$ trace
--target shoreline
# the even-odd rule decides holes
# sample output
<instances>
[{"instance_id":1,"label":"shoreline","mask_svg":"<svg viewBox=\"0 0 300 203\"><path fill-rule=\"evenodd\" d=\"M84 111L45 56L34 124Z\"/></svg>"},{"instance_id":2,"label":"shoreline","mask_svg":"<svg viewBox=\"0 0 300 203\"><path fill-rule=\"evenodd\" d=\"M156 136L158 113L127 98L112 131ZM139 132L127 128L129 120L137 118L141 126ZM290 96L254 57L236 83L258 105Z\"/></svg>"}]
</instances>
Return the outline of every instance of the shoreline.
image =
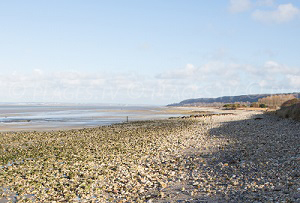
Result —
<instances>
[{"instance_id":1,"label":"shoreline","mask_svg":"<svg viewBox=\"0 0 300 203\"><path fill-rule=\"evenodd\" d=\"M57 120L49 118L33 118L33 119L29 117L19 118L10 117L9 114L2 114L1 116L7 120L0 122L0 132L23 132L43 131L50 132L48 131L68 130L86 128L96 128L100 126L104 126L111 125L118 123L122 123L126 122L128 117L130 122L131 121L158 120L166 119L172 117L177 117L189 115L202 114L209 114L219 112L223 112L218 109L210 108L202 108L196 107L192 108L180 107L157 107L159 108L147 109L95 109L95 112L99 112L99 115L94 115L90 117L86 117L84 113L82 114L83 118L78 120L78 115L70 120L66 119L66 120L59 118ZM109 115L101 115L101 113L105 113ZM23 115L31 115L28 113Z\"/></svg>"},{"instance_id":2,"label":"shoreline","mask_svg":"<svg viewBox=\"0 0 300 203\"><path fill-rule=\"evenodd\" d=\"M300 197L299 138L300 124L286 119L281 119L253 111L239 111L237 114L195 118L140 121L118 124L107 126L74 130L47 132L27 132L1 133L1 160L2 166L0 176L0 194L7 197L0 198L0 202L10 198L14 199L27 198L38 201L70 201L77 202L82 201L117 202L167 202L171 200L189 200L189 202L220 202L287 201L298 201ZM24 162L3 166L11 160ZM12 193L1 191L1 187L10 189ZM258 117L263 119L254 119Z\"/></svg>"}]
</instances>

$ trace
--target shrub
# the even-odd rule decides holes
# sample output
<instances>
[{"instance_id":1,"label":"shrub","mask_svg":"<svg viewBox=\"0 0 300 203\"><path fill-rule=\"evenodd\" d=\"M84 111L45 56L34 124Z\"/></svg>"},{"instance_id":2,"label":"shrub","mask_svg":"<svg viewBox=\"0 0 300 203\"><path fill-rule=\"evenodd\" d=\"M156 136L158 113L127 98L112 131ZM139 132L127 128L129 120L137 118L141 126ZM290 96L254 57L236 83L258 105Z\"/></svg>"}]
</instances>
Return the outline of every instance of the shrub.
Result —
<instances>
[{"instance_id":1,"label":"shrub","mask_svg":"<svg viewBox=\"0 0 300 203\"><path fill-rule=\"evenodd\" d=\"M273 95L263 98L259 99L258 102L260 104L265 104L270 107L276 108L280 107L283 103L289 100L291 100L295 98L296 97L292 94L283 94L279 95Z\"/></svg>"},{"instance_id":2,"label":"shrub","mask_svg":"<svg viewBox=\"0 0 300 203\"><path fill-rule=\"evenodd\" d=\"M235 104L226 104L222 106L225 108L235 109L238 108L242 106L238 103L233 103Z\"/></svg>"},{"instance_id":3,"label":"shrub","mask_svg":"<svg viewBox=\"0 0 300 203\"><path fill-rule=\"evenodd\" d=\"M288 107L298 103L300 103L300 99L295 98L290 100L289 100L285 102L280 106L282 107Z\"/></svg>"},{"instance_id":4,"label":"shrub","mask_svg":"<svg viewBox=\"0 0 300 203\"><path fill-rule=\"evenodd\" d=\"M296 104L282 108L276 111L276 115L277 115L282 118L289 118L300 121L300 103L296 103Z\"/></svg>"},{"instance_id":5,"label":"shrub","mask_svg":"<svg viewBox=\"0 0 300 203\"><path fill-rule=\"evenodd\" d=\"M267 105L265 104L260 104L259 107L262 108L267 108Z\"/></svg>"},{"instance_id":6,"label":"shrub","mask_svg":"<svg viewBox=\"0 0 300 203\"><path fill-rule=\"evenodd\" d=\"M259 107L259 103L258 102L254 102L249 106L251 107L258 108Z\"/></svg>"},{"instance_id":7,"label":"shrub","mask_svg":"<svg viewBox=\"0 0 300 203\"><path fill-rule=\"evenodd\" d=\"M231 107L231 105L230 104L226 104L222 106L226 108Z\"/></svg>"}]
</instances>

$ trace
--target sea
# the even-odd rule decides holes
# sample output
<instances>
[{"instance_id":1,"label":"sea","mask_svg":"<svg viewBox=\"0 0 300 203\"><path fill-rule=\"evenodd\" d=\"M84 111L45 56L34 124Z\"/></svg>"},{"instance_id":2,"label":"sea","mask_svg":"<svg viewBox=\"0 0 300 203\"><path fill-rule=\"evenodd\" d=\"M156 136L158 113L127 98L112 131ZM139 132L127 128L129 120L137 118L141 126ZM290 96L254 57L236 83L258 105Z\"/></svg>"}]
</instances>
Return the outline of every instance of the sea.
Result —
<instances>
[{"instance_id":1,"label":"sea","mask_svg":"<svg viewBox=\"0 0 300 203\"><path fill-rule=\"evenodd\" d=\"M67 104L69 105L61 104L17 104L0 105L0 131L36 130L43 130L66 129L79 128L94 127L132 121L143 120L162 119L171 117L182 116L179 114L171 114L164 110L168 107L158 106L130 105L114 105L110 104L102 105Z\"/></svg>"}]
</instances>

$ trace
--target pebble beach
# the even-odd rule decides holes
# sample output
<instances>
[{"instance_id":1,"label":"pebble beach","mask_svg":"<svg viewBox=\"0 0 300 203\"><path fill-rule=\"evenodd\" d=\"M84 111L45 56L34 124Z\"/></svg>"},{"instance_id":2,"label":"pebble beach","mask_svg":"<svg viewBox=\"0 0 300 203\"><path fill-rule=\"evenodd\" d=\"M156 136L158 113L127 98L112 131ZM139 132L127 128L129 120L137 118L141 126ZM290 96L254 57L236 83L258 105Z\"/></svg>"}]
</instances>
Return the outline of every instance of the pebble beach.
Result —
<instances>
[{"instance_id":1,"label":"pebble beach","mask_svg":"<svg viewBox=\"0 0 300 203\"><path fill-rule=\"evenodd\" d=\"M201 117L181 118L146 121L138 121L94 128L40 132L0 132L0 202L133 202L300 202L300 123L287 119L282 119L256 111L242 111L234 111L229 115L214 115Z\"/></svg>"}]
</instances>

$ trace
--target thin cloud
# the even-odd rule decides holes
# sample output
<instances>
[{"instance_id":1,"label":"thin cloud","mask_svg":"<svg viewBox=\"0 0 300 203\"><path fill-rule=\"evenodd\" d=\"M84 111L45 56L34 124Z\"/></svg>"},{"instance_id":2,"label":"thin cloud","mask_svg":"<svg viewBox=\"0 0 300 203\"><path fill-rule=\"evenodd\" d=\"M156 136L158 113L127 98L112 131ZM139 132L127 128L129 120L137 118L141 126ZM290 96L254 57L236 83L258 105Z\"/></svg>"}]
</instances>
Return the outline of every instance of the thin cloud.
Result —
<instances>
[{"instance_id":1,"label":"thin cloud","mask_svg":"<svg viewBox=\"0 0 300 203\"><path fill-rule=\"evenodd\" d=\"M300 72L299 68L295 68L284 65L274 61L266 61L264 65L264 70L269 74L281 74L285 75L292 74L300 74Z\"/></svg>"},{"instance_id":2,"label":"thin cloud","mask_svg":"<svg viewBox=\"0 0 300 203\"><path fill-rule=\"evenodd\" d=\"M257 6L273 6L275 4L275 0L258 0L256 3Z\"/></svg>"},{"instance_id":3,"label":"thin cloud","mask_svg":"<svg viewBox=\"0 0 300 203\"><path fill-rule=\"evenodd\" d=\"M289 22L300 16L300 9L294 6L292 6L294 5L290 3L288 4L283 4L278 6L276 10L272 11L269 11L257 10L252 13L252 17L256 20L265 23L284 23Z\"/></svg>"},{"instance_id":4,"label":"thin cloud","mask_svg":"<svg viewBox=\"0 0 300 203\"><path fill-rule=\"evenodd\" d=\"M257 1L251 0L230 0L229 3L229 11L232 13L239 13L251 10L252 14L251 15L254 20L265 23L279 23L277 24L285 23L289 22L299 17L300 17L300 9L295 6L291 3L283 4L276 5L275 0L255 0Z\"/></svg>"},{"instance_id":5,"label":"thin cloud","mask_svg":"<svg viewBox=\"0 0 300 203\"><path fill-rule=\"evenodd\" d=\"M26 74L0 74L0 93L13 99L17 99L21 101L57 101L70 102L74 101L85 102L113 102L122 100L124 103L140 101L148 101L151 103L158 101L161 103L170 103L179 100L196 97L211 97L223 95L243 94L247 94L249 84L256 83L259 87L268 89L281 88L287 88L291 89L300 88L300 69L296 67L292 67L273 61L267 61L260 66L255 66L247 64L236 64L217 61L213 61L199 66L192 64L188 64L182 68L166 71L156 76L146 75L142 75L135 73L87 73L71 71L61 72L44 72L41 70ZM38 73L39 77L37 75L32 73Z\"/></svg>"},{"instance_id":6,"label":"thin cloud","mask_svg":"<svg viewBox=\"0 0 300 203\"><path fill-rule=\"evenodd\" d=\"M156 76L157 79L186 79L195 76L196 73L197 75L198 69L192 64L188 64L183 68L181 69L171 70L164 73L161 73Z\"/></svg>"},{"instance_id":7,"label":"thin cloud","mask_svg":"<svg viewBox=\"0 0 300 203\"><path fill-rule=\"evenodd\" d=\"M253 6L251 0L230 0L229 11L233 13L237 13L242 12L249 10Z\"/></svg>"},{"instance_id":8,"label":"thin cloud","mask_svg":"<svg viewBox=\"0 0 300 203\"><path fill-rule=\"evenodd\" d=\"M289 85L293 88L300 88L300 74L298 75L289 75L287 76Z\"/></svg>"}]
</instances>

